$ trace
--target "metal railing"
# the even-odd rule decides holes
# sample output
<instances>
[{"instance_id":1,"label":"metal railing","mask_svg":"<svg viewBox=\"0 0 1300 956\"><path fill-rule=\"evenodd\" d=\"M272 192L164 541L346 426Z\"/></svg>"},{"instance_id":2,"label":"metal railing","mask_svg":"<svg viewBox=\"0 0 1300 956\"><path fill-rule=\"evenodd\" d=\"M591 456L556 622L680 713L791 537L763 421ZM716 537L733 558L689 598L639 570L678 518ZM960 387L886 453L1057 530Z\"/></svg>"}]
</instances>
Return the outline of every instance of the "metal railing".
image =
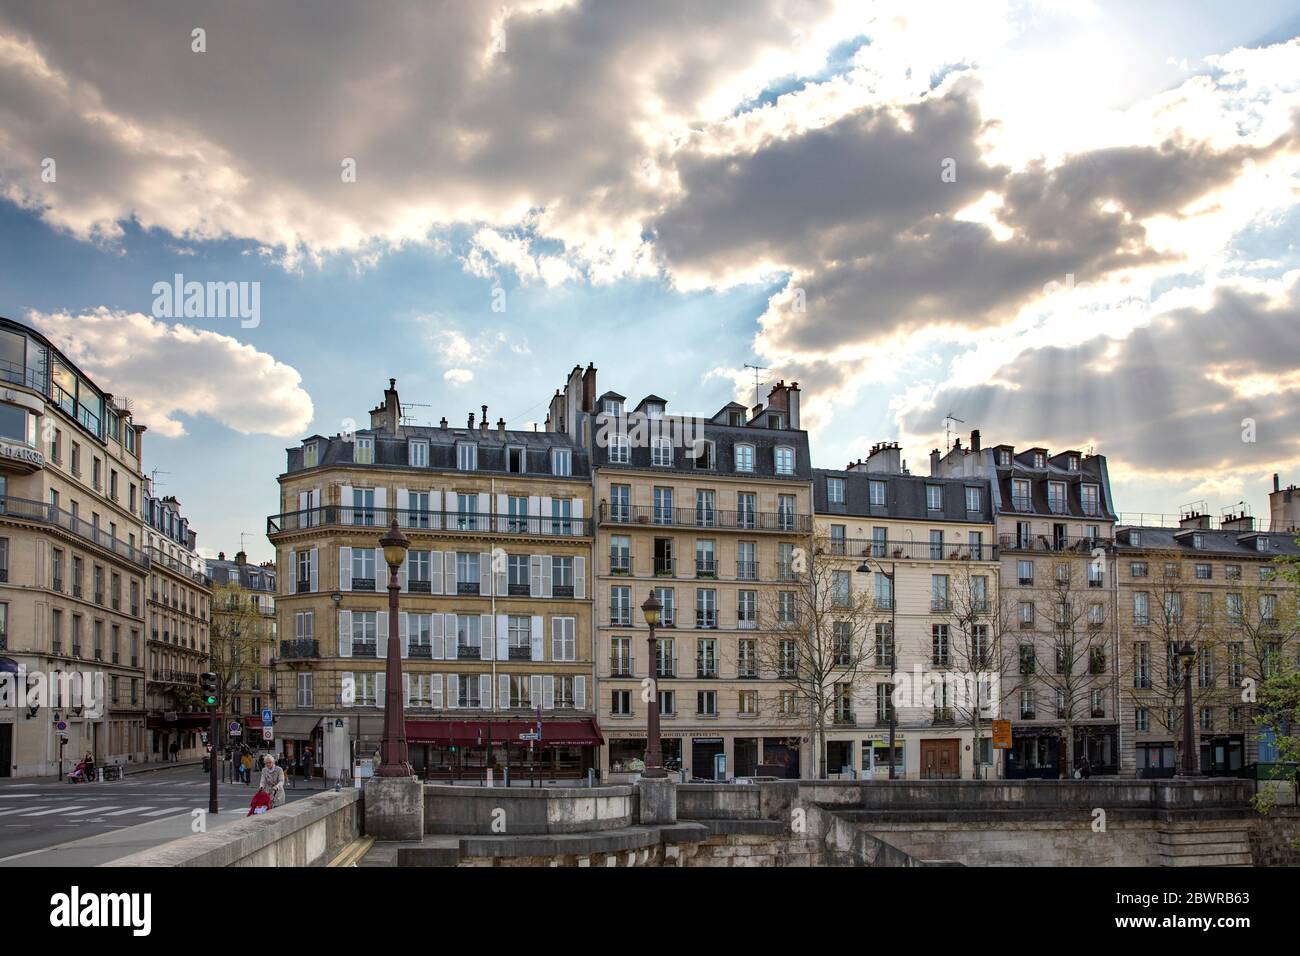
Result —
<instances>
[{"instance_id":1,"label":"metal railing","mask_svg":"<svg viewBox=\"0 0 1300 956\"><path fill-rule=\"evenodd\" d=\"M1057 536L1051 534L1037 533L1022 535L1007 533L999 536L999 546L1006 551L1057 552L1073 551L1083 554L1090 554L1093 549L1098 547L1108 549L1113 543L1113 539L1108 537L1072 536L1065 535Z\"/></svg>"},{"instance_id":2,"label":"metal railing","mask_svg":"<svg viewBox=\"0 0 1300 956\"><path fill-rule=\"evenodd\" d=\"M746 530L794 533L808 533L812 527L812 516L787 512L730 511L714 510L703 514L693 507L678 508L651 506L612 506L603 502L599 510L599 523L630 524L669 527L711 528L729 530Z\"/></svg>"},{"instance_id":3,"label":"metal railing","mask_svg":"<svg viewBox=\"0 0 1300 956\"><path fill-rule=\"evenodd\" d=\"M150 559L146 553L88 522L49 503L6 496L0 498L0 513L6 516L39 522L60 528L85 541L92 543L145 569L150 568Z\"/></svg>"},{"instance_id":4,"label":"metal railing","mask_svg":"<svg viewBox=\"0 0 1300 956\"><path fill-rule=\"evenodd\" d=\"M998 548L991 544L974 545L944 542L863 539L859 538L837 539L823 536L818 538L818 546L828 555L858 558L867 557L879 560L959 561L973 560L993 561L998 559Z\"/></svg>"},{"instance_id":5,"label":"metal railing","mask_svg":"<svg viewBox=\"0 0 1300 956\"><path fill-rule=\"evenodd\" d=\"M320 657L319 650L319 641L314 639L295 639L291 640L281 640L280 645L279 658L287 660L315 659Z\"/></svg>"},{"instance_id":6,"label":"metal railing","mask_svg":"<svg viewBox=\"0 0 1300 956\"><path fill-rule=\"evenodd\" d=\"M378 535L395 519L404 531L419 533L424 532L482 534L514 534L534 536L584 537L592 534L591 518L510 515L493 512L475 513L452 511L425 511L406 509L329 505L269 516L267 520L267 535L324 527L343 527L373 529Z\"/></svg>"}]
</instances>

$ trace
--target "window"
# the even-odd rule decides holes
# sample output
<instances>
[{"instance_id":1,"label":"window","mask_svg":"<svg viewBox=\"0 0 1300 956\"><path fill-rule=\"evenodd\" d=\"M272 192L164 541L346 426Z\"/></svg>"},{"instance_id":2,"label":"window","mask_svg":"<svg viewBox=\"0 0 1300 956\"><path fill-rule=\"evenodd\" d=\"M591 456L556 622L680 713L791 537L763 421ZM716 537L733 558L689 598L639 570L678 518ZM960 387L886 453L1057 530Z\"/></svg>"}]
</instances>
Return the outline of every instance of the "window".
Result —
<instances>
[{"instance_id":1,"label":"window","mask_svg":"<svg viewBox=\"0 0 1300 956\"><path fill-rule=\"evenodd\" d=\"M1098 485L1085 483L1081 487L1081 500L1083 513L1087 516L1095 516L1100 514L1099 499L1099 489Z\"/></svg>"},{"instance_id":2,"label":"window","mask_svg":"<svg viewBox=\"0 0 1300 956\"><path fill-rule=\"evenodd\" d=\"M981 489L977 487L966 487L965 491L966 505L967 512L977 512L981 511Z\"/></svg>"},{"instance_id":3,"label":"window","mask_svg":"<svg viewBox=\"0 0 1300 956\"><path fill-rule=\"evenodd\" d=\"M829 503L836 504L841 504L845 503L845 484L844 479L827 477L826 482L827 498Z\"/></svg>"},{"instance_id":4,"label":"window","mask_svg":"<svg viewBox=\"0 0 1300 956\"><path fill-rule=\"evenodd\" d=\"M1146 562L1134 561L1130 563L1130 575L1134 578L1140 578L1148 576L1149 570L1148 566Z\"/></svg>"},{"instance_id":5,"label":"window","mask_svg":"<svg viewBox=\"0 0 1300 956\"><path fill-rule=\"evenodd\" d=\"M552 652L551 659L555 661L576 661L576 618L568 616L560 617L552 617Z\"/></svg>"},{"instance_id":6,"label":"window","mask_svg":"<svg viewBox=\"0 0 1300 956\"><path fill-rule=\"evenodd\" d=\"M757 651L757 642L752 639L740 639L737 643L737 678L758 678Z\"/></svg>"},{"instance_id":7,"label":"window","mask_svg":"<svg viewBox=\"0 0 1300 956\"><path fill-rule=\"evenodd\" d=\"M793 475L795 455L792 448L784 446L778 446L775 450L775 470L778 475Z\"/></svg>"},{"instance_id":8,"label":"window","mask_svg":"<svg viewBox=\"0 0 1300 956\"><path fill-rule=\"evenodd\" d=\"M1133 623L1139 625L1145 625L1149 623L1149 597L1148 592L1133 592Z\"/></svg>"},{"instance_id":9,"label":"window","mask_svg":"<svg viewBox=\"0 0 1300 956\"><path fill-rule=\"evenodd\" d=\"M626 435L609 435L609 460L612 465L625 465L632 460L632 446Z\"/></svg>"},{"instance_id":10,"label":"window","mask_svg":"<svg viewBox=\"0 0 1300 956\"><path fill-rule=\"evenodd\" d=\"M358 464L374 464L374 439L370 437L356 437L355 442L354 461Z\"/></svg>"},{"instance_id":11,"label":"window","mask_svg":"<svg viewBox=\"0 0 1300 956\"><path fill-rule=\"evenodd\" d=\"M939 667L947 667L950 663L949 627L945 624L934 624L932 628L932 665Z\"/></svg>"},{"instance_id":12,"label":"window","mask_svg":"<svg viewBox=\"0 0 1300 956\"><path fill-rule=\"evenodd\" d=\"M674 519L673 502L673 488L656 486L653 490L653 520L655 524L672 524Z\"/></svg>"},{"instance_id":13,"label":"window","mask_svg":"<svg viewBox=\"0 0 1300 956\"><path fill-rule=\"evenodd\" d=\"M1049 509L1052 513L1059 514L1064 514L1067 510L1066 487L1064 482L1054 481L1048 481L1048 501Z\"/></svg>"},{"instance_id":14,"label":"window","mask_svg":"<svg viewBox=\"0 0 1300 956\"><path fill-rule=\"evenodd\" d=\"M662 690L658 691L659 708L661 716L671 717L676 715L676 700L675 691L669 690Z\"/></svg>"},{"instance_id":15,"label":"window","mask_svg":"<svg viewBox=\"0 0 1300 956\"><path fill-rule=\"evenodd\" d=\"M927 510L932 511L941 511L943 506L942 497L942 486L933 484L926 484L926 494Z\"/></svg>"},{"instance_id":16,"label":"window","mask_svg":"<svg viewBox=\"0 0 1300 956\"><path fill-rule=\"evenodd\" d=\"M626 574L631 572L630 538L625 535L613 535L610 539L610 567L611 573L617 573Z\"/></svg>"},{"instance_id":17,"label":"window","mask_svg":"<svg viewBox=\"0 0 1300 956\"><path fill-rule=\"evenodd\" d=\"M753 691L740 691L738 694L738 715L744 717L757 716L758 711L757 706L757 693Z\"/></svg>"},{"instance_id":18,"label":"window","mask_svg":"<svg viewBox=\"0 0 1300 956\"><path fill-rule=\"evenodd\" d=\"M652 448L651 465L670 468L673 464L673 456L671 439L663 437L654 437L652 441Z\"/></svg>"},{"instance_id":19,"label":"window","mask_svg":"<svg viewBox=\"0 0 1300 956\"><path fill-rule=\"evenodd\" d=\"M718 677L717 658L717 642L715 638L697 640L696 673L697 678L709 679Z\"/></svg>"},{"instance_id":20,"label":"window","mask_svg":"<svg viewBox=\"0 0 1300 956\"><path fill-rule=\"evenodd\" d=\"M410 440L408 447L408 462L411 467L427 467L429 463L429 444L427 440Z\"/></svg>"},{"instance_id":21,"label":"window","mask_svg":"<svg viewBox=\"0 0 1300 956\"><path fill-rule=\"evenodd\" d=\"M742 629L752 629L757 627L757 592L753 590L739 590L738 595L738 627Z\"/></svg>"},{"instance_id":22,"label":"window","mask_svg":"<svg viewBox=\"0 0 1300 956\"><path fill-rule=\"evenodd\" d=\"M612 625L631 626L631 588L624 586L613 586L611 590L611 615L610 620Z\"/></svg>"},{"instance_id":23,"label":"window","mask_svg":"<svg viewBox=\"0 0 1300 956\"><path fill-rule=\"evenodd\" d=\"M752 472L754 469L754 446L747 444L737 444L735 447L735 470L738 472Z\"/></svg>"},{"instance_id":24,"label":"window","mask_svg":"<svg viewBox=\"0 0 1300 956\"><path fill-rule=\"evenodd\" d=\"M882 480L869 480L869 497L870 505L876 507L884 507L886 504L886 491L887 483Z\"/></svg>"},{"instance_id":25,"label":"window","mask_svg":"<svg viewBox=\"0 0 1300 956\"><path fill-rule=\"evenodd\" d=\"M611 693L611 708L610 712L612 716L629 716L632 714L631 703L631 693L627 690L613 690Z\"/></svg>"},{"instance_id":26,"label":"window","mask_svg":"<svg viewBox=\"0 0 1300 956\"><path fill-rule=\"evenodd\" d=\"M506 450L506 470L511 473L517 473L521 474L527 472L527 460L526 449L521 446L508 446Z\"/></svg>"},{"instance_id":27,"label":"window","mask_svg":"<svg viewBox=\"0 0 1300 956\"><path fill-rule=\"evenodd\" d=\"M1032 511L1032 504L1030 482L1026 479L1012 479L1012 501L1014 509L1020 511Z\"/></svg>"},{"instance_id":28,"label":"window","mask_svg":"<svg viewBox=\"0 0 1300 956\"><path fill-rule=\"evenodd\" d=\"M929 533L929 555L931 560L942 560L943 556L943 531L939 529L932 529Z\"/></svg>"},{"instance_id":29,"label":"window","mask_svg":"<svg viewBox=\"0 0 1300 956\"><path fill-rule=\"evenodd\" d=\"M1199 563L1194 566L1194 575L1197 580L1210 580L1212 576L1212 568L1211 564Z\"/></svg>"},{"instance_id":30,"label":"window","mask_svg":"<svg viewBox=\"0 0 1300 956\"><path fill-rule=\"evenodd\" d=\"M477 470L477 444L466 442L457 442L457 466L458 470L469 471ZM464 684L462 681L462 689Z\"/></svg>"},{"instance_id":31,"label":"window","mask_svg":"<svg viewBox=\"0 0 1300 956\"><path fill-rule=\"evenodd\" d=\"M318 466L319 462L319 446L315 442L306 444L303 448L302 463L302 468L313 468Z\"/></svg>"},{"instance_id":32,"label":"window","mask_svg":"<svg viewBox=\"0 0 1300 956\"><path fill-rule=\"evenodd\" d=\"M839 608L847 608L850 604L850 572L843 570L832 570L831 593L833 606Z\"/></svg>"},{"instance_id":33,"label":"window","mask_svg":"<svg viewBox=\"0 0 1300 956\"><path fill-rule=\"evenodd\" d=\"M718 627L717 616L717 591L712 588L697 588L696 593L696 628L714 628Z\"/></svg>"},{"instance_id":34,"label":"window","mask_svg":"<svg viewBox=\"0 0 1300 956\"><path fill-rule=\"evenodd\" d=\"M553 448L551 451L551 470L553 475L560 476L571 476L572 472L572 453L571 449L565 448Z\"/></svg>"},{"instance_id":35,"label":"window","mask_svg":"<svg viewBox=\"0 0 1300 956\"><path fill-rule=\"evenodd\" d=\"M694 468L702 470L710 470L715 468L715 447L713 442L698 438L693 445L693 452Z\"/></svg>"},{"instance_id":36,"label":"window","mask_svg":"<svg viewBox=\"0 0 1300 956\"><path fill-rule=\"evenodd\" d=\"M932 575L931 602L931 611L944 612L949 609L948 584L948 575Z\"/></svg>"}]
</instances>

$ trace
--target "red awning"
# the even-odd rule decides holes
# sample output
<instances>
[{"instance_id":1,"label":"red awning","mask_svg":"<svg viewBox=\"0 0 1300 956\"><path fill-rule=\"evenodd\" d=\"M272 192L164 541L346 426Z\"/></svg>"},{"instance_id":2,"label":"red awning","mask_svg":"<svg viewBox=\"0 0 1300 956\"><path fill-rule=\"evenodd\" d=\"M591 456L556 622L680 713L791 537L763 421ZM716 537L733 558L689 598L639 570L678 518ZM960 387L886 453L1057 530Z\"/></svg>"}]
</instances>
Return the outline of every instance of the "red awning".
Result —
<instances>
[{"instance_id":1,"label":"red awning","mask_svg":"<svg viewBox=\"0 0 1300 956\"><path fill-rule=\"evenodd\" d=\"M407 742L440 745L483 745L490 739L494 743L528 744L518 735L535 732L536 722L526 720L472 721L424 720L406 720ZM582 720L558 721L543 720L540 746L598 746L604 742L595 718Z\"/></svg>"}]
</instances>

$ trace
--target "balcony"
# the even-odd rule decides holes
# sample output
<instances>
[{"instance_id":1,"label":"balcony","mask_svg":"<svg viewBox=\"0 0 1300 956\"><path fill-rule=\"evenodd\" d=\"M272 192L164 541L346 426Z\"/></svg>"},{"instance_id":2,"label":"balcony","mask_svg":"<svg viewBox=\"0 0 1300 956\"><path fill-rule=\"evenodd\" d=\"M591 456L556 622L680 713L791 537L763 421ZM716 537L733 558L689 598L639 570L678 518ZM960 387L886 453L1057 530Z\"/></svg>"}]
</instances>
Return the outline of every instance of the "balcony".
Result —
<instances>
[{"instance_id":1,"label":"balcony","mask_svg":"<svg viewBox=\"0 0 1300 956\"><path fill-rule=\"evenodd\" d=\"M743 580L757 581L759 578L759 569L758 562L754 561L737 561L736 570L736 579Z\"/></svg>"},{"instance_id":2,"label":"balcony","mask_svg":"<svg viewBox=\"0 0 1300 956\"><path fill-rule=\"evenodd\" d=\"M694 507L682 508L668 508L649 506L621 506L613 509L607 504L601 504L599 512L599 524L631 524L664 527L701 528L791 533L808 533L812 527L812 516L781 512L761 512L716 510L701 514ZM701 523L705 518L709 518L708 523Z\"/></svg>"},{"instance_id":3,"label":"balcony","mask_svg":"<svg viewBox=\"0 0 1300 956\"><path fill-rule=\"evenodd\" d=\"M932 725L951 725L955 723L955 714L953 708L947 707L937 707L933 709Z\"/></svg>"},{"instance_id":4,"label":"balcony","mask_svg":"<svg viewBox=\"0 0 1300 956\"><path fill-rule=\"evenodd\" d=\"M856 726L856 719L852 711L837 710L834 714L832 721L835 726Z\"/></svg>"},{"instance_id":5,"label":"balcony","mask_svg":"<svg viewBox=\"0 0 1300 956\"><path fill-rule=\"evenodd\" d=\"M8 517L37 522L60 528L85 542L93 544L144 569L150 568L149 556L143 551L130 546L94 525L48 503L12 497L0 497L0 513Z\"/></svg>"},{"instance_id":6,"label":"balcony","mask_svg":"<svg viewBox=\"0 0 1300 956\"><path fill-rule=\"evenodd\" d=\"M1038 552L1049 553L1072 552L1083 554L1090 554L1094 548L1109 549L1114 540L1108 537L1075 536L1046 534L1032 534L1026 535L1004 534L999 536L999 545L1002 550L1018 552Z\"/></svg>"},{"instance_id":7,"label":"balcony","mask_svg":"<svg viewBox=\"0 0 1300 956\"><path fill-rule=\"evenodd\" d=\"M280 641L279 658L283 660L296 660L319 659L319 641L311 639L295 639Z\"/></svg>"},{"instance_id":8,"label":"balcony","mask_svg":"<svg viewBox=\"0 0 1300 956\"><path fill-rule=\"evenodd\" d=\"M586 537L592 535L592 520L588 518L557 518L549 516L518 516L500 513L464 513L452 511L424 511L390 508L360 508L338 504L268 516L267 535L271 537L282 534L319 528L364 528L381 531L395 519L403 530L418 536L424 532L444 537L449 533L481 536L503 534L536 537Z\"/></svg>"},{"instance_id":9,"label":"balcony","mask_svg":"<svg viewBox=\"0 0 1300 956\"><path fill-rule=\"evenodd\" d=\"M695 564L695 576L698 578L717 578L716 563L711 560L703 560L697 558Z\"/></svg>"},{"instance_id":10,"label":"balcony","mask_svg":"<svg viewBox=\"0 0 1300 956\"><path fill-rule=\"evenodd\" d=\"M373 642L362 642L354 641L351 650L351 656L356 658L377 659L377 644Z\"/></svg>"},{"instance_id":11,"label":"balcony","mask_svg":"<svg viewBox=\"0 0 1300 956\"><path fill-rule=\"evenodd\" d=\"M528 661L532 659L531 645L510 645L508 649L507 659L513 661Z\"/></svg>"},{"instance_id":12,"label":"balcony","mask_svg":"<svg viewBox=\"0 0 1300 956\"><path fill-rule=\"evenodd\" d=\"M841 555L856 558L873 558L879 560L954 561L993 561L998 559L998 549L989 543L976 545L947 543L938 544L927 541L916 541L869 539L834 539L823 536L818 538L818 546L831 555Z\"/></svg>"},{"instance_id":13,"label":"balcony","mask_svg":"<svg viewBox=\"0 0 1300 956\"><path fill-rule=\"evenodd\" d=\"M410 643L408 646L407 655L409 659L416 660L432 660L432 648L431 644L423 643Z\"/></svg>"},{"instance_id":14,"label":"balcony","mask_svg":"<svg viewBox=\"0 0 1300 956\"><path fill-rule=\"evenodd\" d=\"M708 611L696 610L696 621L695 625L697 629L715 629L718 627L716 611Z\"/></svg>"}]
</instances>

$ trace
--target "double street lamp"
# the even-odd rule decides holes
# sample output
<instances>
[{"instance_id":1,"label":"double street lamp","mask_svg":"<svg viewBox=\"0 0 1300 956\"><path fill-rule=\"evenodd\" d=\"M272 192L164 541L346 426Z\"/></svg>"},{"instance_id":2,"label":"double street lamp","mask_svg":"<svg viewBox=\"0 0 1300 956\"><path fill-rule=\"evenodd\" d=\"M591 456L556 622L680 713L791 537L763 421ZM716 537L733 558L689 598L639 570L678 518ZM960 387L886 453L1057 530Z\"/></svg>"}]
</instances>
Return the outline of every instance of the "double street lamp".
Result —
<instances>
[{"instance_id":1,"label":"double street lamp","mask_svg":"<svg viewBox=\"0 0 1300 956\"><path fill-rule=\"evenodd\" d=\"M884 576L890 583L889 603L890 607L889 657L890 671L890 695L887 708L889 724L889 760L888 775L891 780L896 779L896 739L897 721L896 710L893 700L896 666L896 610L895 575L896 566L892 565L890 571L885 571L882 563L874 561L870 558L866 558L856 570L860 573L878 573Z\"/></svg>"},{"instance_id":2,"label":"double street lamp","mask_svg":"<svg viewBox=\"0 0 1300 956\"><path fill-rule=\"evenodd\" d=\"M647 599L641 606L644 617L649 627L647 663L651 694L648 704L647 729L647 747L644 758L643 777L652 779L667 777L663 762L660 737L659 710L656 667L657 663L657 640L655 631L661 619L662 606L651 589Z\"/></svg>"},{"instance_id":3,"label":"double street lamp","mask_svg":"<svg viewBox=\"0 0 1300 956\"><path fill-rule=\"evenodd\" d=\"M399 632L399 571L405 560L410 541L401 533L395 517L386 534L379 539L389 571L388 592L388 629L386 659L386 679L383 733L381 747L381 763L375 774L382 777L409 777L413 774L409 762L405 729L401 651Z\"/></svg>"}]
</instances>

